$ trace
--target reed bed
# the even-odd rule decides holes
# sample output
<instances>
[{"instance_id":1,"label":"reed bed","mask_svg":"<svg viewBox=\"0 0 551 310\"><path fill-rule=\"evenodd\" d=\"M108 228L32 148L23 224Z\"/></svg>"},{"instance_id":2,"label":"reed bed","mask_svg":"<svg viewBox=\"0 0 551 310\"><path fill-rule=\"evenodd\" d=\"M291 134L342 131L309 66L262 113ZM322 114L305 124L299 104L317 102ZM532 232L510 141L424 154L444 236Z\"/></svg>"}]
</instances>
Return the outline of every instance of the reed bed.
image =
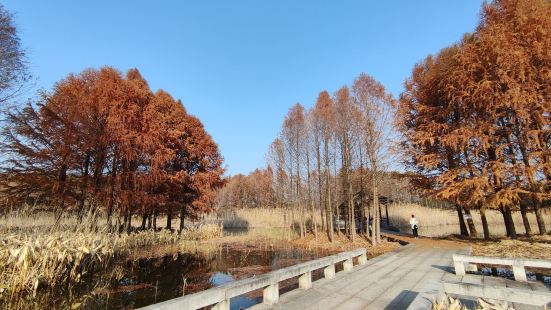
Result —
<instances>
[{"instance_id":1,"label":"reed bed","mask_svg":"<svg viewBox=\"0 0 551 310\"><path fill-rule=\"evenodd\" d=\"M72 286L79 283L95 272L107 269L115 260L128 258L134 253L149 248L164 246L171 246L183 249L193 240L204 240L222 236L222 228L217 225L208 224L198 225L185 230L181 233L165 230L158 231L146 230L129 233L117 233L111 232L105 227L99 229L95 226L90 224L90 219L86 219L80 222L72 218L65 218L58 226L50 227L53 217L47 216L35 218L31 216L26 218L22 215L12 215L7 219L0 220L0 261L4 262L0 266L0 300L10 298L22 293L35 296L38 290L63 286ZM95 227L92 229L85 229L80 227ZM81 223L77 227L74 223Z\"/></svg>"},{"instance_id":2,"label":"reed bed","mask_svg":"<svg viewBox=\"0 0 551 310\"><path fill-rule=\"evenodd\" d=\"M291 223L299 222L299 214L296 210L292 211L288 209L274 208L241 208L233 210L230 212L225 212L218 215L218 220L221 221L225 228L285 228L291 226ZM314 212L313 215L314 220L319 225L321 222L321 216L319 212ZM311 222L312 212L309 210L305 212L305 219L307 222Z\"/></svg>"},{"instance_id":3,"label":"reed bed","mask_svg":"<svg viewBox=\"0 0 551 310\"><path fill-rule=\"evenodd\" d=\"M551 259L551 236L536 236L529 240L502 240L498 242L477 242L473 244L472 251L472 255L515 258Z\"/></svg>"},{"instance_id":4,"label":"reed bed","mask_svg":"<svg viewBox=\"0 0 551 310\"><path fill-rule=\"evenodd\" d=\"M435 226L458 225L458 218L457 211L448 209L432 208L417 204L405 203L401 203L399 204L392 204L388 206L389 213L389 217L393 225L401 227L408 226L412 214L414 214L422 226ZM489 225L503 225L503 217L499 211L495 210L487 210L486 215ZM523 224L520 212L513 212L513 217L515 224L518 228L522 228ZM481 223L480 213L476 210L472 210L473 221L477 224ZM533 228L531 229L536 229L536 219L533 213L528 213L528 219ZM551 217L551 210L547 209L544 212L544 217L547 218Z\"/></svg>"}]
</instances>

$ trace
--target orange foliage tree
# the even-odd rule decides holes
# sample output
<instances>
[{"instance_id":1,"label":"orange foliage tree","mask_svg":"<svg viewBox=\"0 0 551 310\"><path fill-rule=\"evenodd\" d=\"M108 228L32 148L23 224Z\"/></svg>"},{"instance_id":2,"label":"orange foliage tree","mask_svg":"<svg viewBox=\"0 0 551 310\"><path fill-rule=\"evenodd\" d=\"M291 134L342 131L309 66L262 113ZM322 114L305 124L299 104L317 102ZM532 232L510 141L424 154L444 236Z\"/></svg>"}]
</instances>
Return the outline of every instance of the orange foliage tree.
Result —
<instances>
[{"instance_id":1,"label":"orange foliage tree","mask_svg":"<svg viewBox=\"0 0 551 310\"><path fill-rule=\"evenodd\" d=\"M426 183L433 194L443 199L447 199L461 206L467 212L472 208L479 208L482 216L485 237L489 238L489 232L483 210L494 207L502 212L508 235L516 239L516 231L510 210L518 205L523 216L525 231L530 235L531 229L526 214L531 206L536 216L540 235L546 232L541 209L544 201L550 198L548 193L550 164L549 149L550 137L551 56L551 4L547 1L497 0L483 6L481 21L475 32L464 36L460 43L442 50L438 55L429 57L415 67L400 101L398 124L404 136L403 149L407 151L410 166L428 179Z\"/></svg>"},{"instance_id":2,"label":"orange foliage tree","mask_svg":"<svg viewBox=\"0 0 551 310\"><path fill-rule=\"evenodd\" d=\"M106 67L99 70L86 70L77 75L71 75L57 83L50 94L43 94L37 104L29 104L22 109L8 113L2 148L7 156L2 168L4 176L1 189L8 198L11 204L21 206L23 202L54 206L59 215L66 210L77 210L81 217L86 209L95 215L99 210L107 213L109 226L114 213L118 214L119 229L130 229L132 216L139 214L143 216L142 227L156 227L156 217L163 212L171 220L173 211L179 210L182 229L184 217L210 211L215 190L222 185L222 159L217 146L198 119L188 114L181 103L162 90L154 94L136 68L128 71L125 77L114 68ZM166 228L172 228L169 220Z\"/></svg>"}]
</instances>

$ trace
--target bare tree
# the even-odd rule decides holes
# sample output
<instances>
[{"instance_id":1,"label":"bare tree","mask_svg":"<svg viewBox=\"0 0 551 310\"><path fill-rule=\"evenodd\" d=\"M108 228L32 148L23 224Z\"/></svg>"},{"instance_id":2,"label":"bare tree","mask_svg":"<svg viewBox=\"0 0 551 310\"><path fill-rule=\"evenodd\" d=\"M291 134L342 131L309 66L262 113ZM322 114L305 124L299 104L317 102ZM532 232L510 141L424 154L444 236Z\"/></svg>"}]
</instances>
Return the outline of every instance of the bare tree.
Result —
<instances>
[{"instance_id":1,"label":"bare tree","mask_svg":"<svg viewBox=\"0 0 551 310\"><path fill-rule=\"evenodd\" d=\"M21 46L17 31L13 19L13 15L0 4L0 111L8 108L8 102L18 95L27 81L29 80L30 76L28 72L27 65L25 57L25 53Z\"/></svg>"},{"instance_id":2,"label":"bare tree","mask_svg":"<svg viewBox=\"0 0 551 310\"><path fill-rule=\"evenodd\" d=\"M391 95L387 93L383 85L370 76L362 73L359 77L355 79L352 87L354 94L355 103L361 113L361 121L364 134L363 138L367 157L369 161L372 195L371 213L373 217L371 240L374 246L381 241L380 228L380 220L379 195L378 191L379 183L384 171L384 159L388 154L388 140L390 132L390 121L392 114L392 110L393 100Z\"/></svg>"}]
</instances>

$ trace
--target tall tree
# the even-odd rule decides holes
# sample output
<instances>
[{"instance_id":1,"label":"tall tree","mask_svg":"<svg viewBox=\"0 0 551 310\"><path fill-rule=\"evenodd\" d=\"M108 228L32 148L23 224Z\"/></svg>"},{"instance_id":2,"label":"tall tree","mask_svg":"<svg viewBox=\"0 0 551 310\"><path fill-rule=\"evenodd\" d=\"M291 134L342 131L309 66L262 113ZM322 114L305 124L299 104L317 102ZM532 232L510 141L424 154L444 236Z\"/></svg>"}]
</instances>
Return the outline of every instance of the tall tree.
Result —
<instances>
[{"instance_id":1,"label":"tall tree","mask_svg":"<svg viewBox=\"0 0 551 310\"><path fill-rule=\"evenodd\" d=\"M391 95L387 93L383 85L367 74L362 73L354 81L352 88L354 95L354 101L360 113L359 121L362 134L362 143L365 147L368 162L371 181L372 201L373 227L371 240L374 245L381 241L380 229L381 217L379 203L379 183L384 171L385 164L384 159L389 157L389 138L394 102Z\"/></svg>"},{"instance_id":2,"label":"tall tree","mask_svg":"<svg viewBox=\"0 0 551 310\"><path fill-rule=\"evenodd\" d=\"M10 106L9 101L19 94L23 87L30 77L27 67L25 53L21 45L17 30L13 19L13 15L0 4L0 111L4 110Z\"/></svg>"}]
</instances>

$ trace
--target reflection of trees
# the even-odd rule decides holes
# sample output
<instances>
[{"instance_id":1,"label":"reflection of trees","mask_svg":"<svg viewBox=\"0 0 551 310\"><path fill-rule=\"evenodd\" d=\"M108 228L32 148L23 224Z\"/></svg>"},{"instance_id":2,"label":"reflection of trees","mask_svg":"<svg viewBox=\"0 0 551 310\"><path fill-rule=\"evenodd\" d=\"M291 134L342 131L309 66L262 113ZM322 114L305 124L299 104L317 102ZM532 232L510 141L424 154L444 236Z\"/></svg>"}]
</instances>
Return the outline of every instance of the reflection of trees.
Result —
<instances>
[{"instance_id":1,"label":"reflection of trees","mask_svg":"<svg viewBox=\"0 0 551 310\"><path fill-rule=\"evenodd\" d=\"M154 284L158 283L158 290L167 291L177 291L177 296L181 295L185 278L187 285L196 285L202 283L204 287L202 289L209 287L208 281L209 275L212 271L211 267L203 256L198 254L182 253L178 253L172 256L166 256L161 259L151 259L137 261L135 268L139 269L133 273L137 283L149 283Z\"/></svg>"}]
</instances>

